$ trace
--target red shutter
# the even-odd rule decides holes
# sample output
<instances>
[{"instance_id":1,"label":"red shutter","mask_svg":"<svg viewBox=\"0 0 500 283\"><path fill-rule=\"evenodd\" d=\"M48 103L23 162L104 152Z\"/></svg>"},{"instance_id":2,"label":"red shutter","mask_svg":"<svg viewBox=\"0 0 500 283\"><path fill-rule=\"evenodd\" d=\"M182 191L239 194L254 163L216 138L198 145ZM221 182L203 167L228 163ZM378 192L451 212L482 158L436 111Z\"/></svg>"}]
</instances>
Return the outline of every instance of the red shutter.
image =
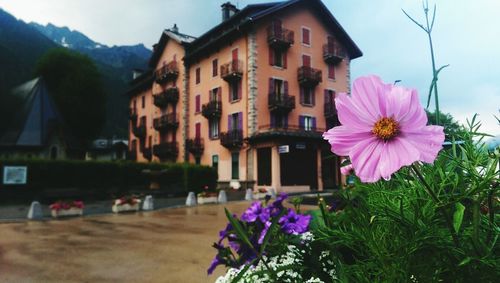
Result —
<instances>
[{"instance_id":1,"label":"red shutter","mask_svg":"<svg viewBox=\"0 0 500 283\"><path fill-rule=\"evenodd\" d=\"M308 55L302 55L302 63L303 63L302 65L307 67L311 67L311 57Z\"/></svg>"},{"instance_id":2,"label":"red shutter","mask_svg":"<svg viewBox=\"0 0 500 283\"><path fill-rule=\"evenodd\" d=\"M328 64L328 78L331 79L335 79L335 68L333 64Z\"/></svg>"},{"instance_id":3,"label":"red shutter","mask_svg":"<svg viewBox=\"0 0 500 283\"><path fill-rule=\"evenodd\" d=\"M232 53L232 60L238 60L238 50L237 48L233 50Z\"/></svg>"},{"instance_id":4,"label":"red shutter","mask_svg":"<svg viewBox=\"0 0 500 283\"><path fill-rule=\"evenodd\" d=\"M195 138L198 139L201 137L201 122L200 124L199 122L195 124Z\"/></svg>"},{"instance_id":5,"label":"red shutter","mask_svg":"<svg viewBox=\"0 0 500 283\"><path fill-rule=\"evenodd\" d=\"M214 59L212 63L213 63L213 77L217 76L218 74L218 60L216 59Z\"/></svg>"},{"instance_id":6,"label":"red shutter","mask_svg":"<svg viewBox=\"0 0 500 283\"><path fill-rule=\"evenodd\" d=\"M199 84L200 82L200 68L197 68L196 71L196 84Z\"/></svg>"},{"instance_id":7,"label":"red shutter","mask_svg":"<svg viewBox=\"0 0 500 283\"><path fill-rule=\"evenodd\" d=\"M310 31L308 29L304 28L302 28L302 42L305 44L310 45Z\"/></svg>"},{"instance_id":8,"label":"red shutter","mask_svg":"<svg viewBox=\"0 0 500 283\"><path fill-rule=\"evenodd\" d=\"M275 86L274 84L274 80L275 79L271 78L269 80L269 90L268 94L272 94L274 91Z\"/></svg>"},{"instance_id":9,"label":"red shutter","mask_svg":"<svg viewBox=\"0 0 500 283\"><path fill-rule=\"evenodd\" d=\"M236 82L238 89L238 99L241 99L242 97L242 83L243 82L240 81Z\"/></svg>"},{"instance_id":10,"label":"red shutter","mask_svg":"<svg viewBox=\"0 0 500 283\"><path fill-rule=\"evenodd\" d=\"M200 107L201 109L200 105L201 101L199 100L201 99L200 95L196 95L195 100L195 111L196 113L200 112Z\"/></svg>"},{"instance_id":11,"label":"red shutter","mask_svg":"<svg viewBox=\"0 0 500 283\"><path fill-rule=\"evenodd\" d=\"M287 69L287 52L283 52L282 54L283 58L283 68L286 69Z\"/></svg>"},{"instance_id":12,"label":"red shutter","mask_svg":"<svg viewBox=\"0 0 500 283\"><path fill-rule=\"evenodd\" d=\"M275 19L273 22L273 27L274 35L279 38L281 37L282 31L282 23L280 19Z\"/></svg>"}]
</instances>

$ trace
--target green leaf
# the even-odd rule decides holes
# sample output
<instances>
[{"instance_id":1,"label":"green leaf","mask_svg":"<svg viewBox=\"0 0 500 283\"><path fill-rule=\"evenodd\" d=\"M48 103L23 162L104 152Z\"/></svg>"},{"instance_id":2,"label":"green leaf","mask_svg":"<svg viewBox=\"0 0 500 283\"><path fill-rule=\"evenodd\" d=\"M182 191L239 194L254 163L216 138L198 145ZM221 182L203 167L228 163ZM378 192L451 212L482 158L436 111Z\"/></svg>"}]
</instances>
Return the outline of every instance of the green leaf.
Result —
<instances>
[{"instance_id":1,"label":"green leaf","mask_svg":"<svg viewBox=\"0 0 500 283\"><path fill-rule=\"evenodd\" d=\"M265 236L260 250L261 254L264 252L267 245L270 239L271 233L272 235L274 231L277 224L279 220L287 211L286 209L283 209L279 215L272 220L271 225L268 230Z\"/></svg>"},{"instance_id":2,"label":"green leaf","mask_svg":"<svg viewBox=\"0 0 500 283\"><path fill-rule=\"evenodd\" d=\"M224 208L225 210L226 215L229 221L235 230L236 233L239 238L253 250L255 250L255 249L249 240L249 239L246 233L241 225L238 220L235 219L226 208Z\"/></svg>"},{"instance_id":3,"label":"green leaf","mask_svg":"<svg viewBox=\"0 0 500 283\"><path fill-rule=\"evenodd\" d=\"M459 263L458 266L462 266L467 264L471 261L471 257L468 257L466 258Z\"/></svg>"},{"instance_id":4,"label":"green leaf","mask_svg":"<svg viewBox=\"0 0 500 283\"><path fill-rule=\"evenodd\" d=\"M457 231L457 234L459 230L463 220L464 210L465 212L465 206L464 206L460 203L456 203L455 206L455 211L453 217L453 225L456 233Z\"/></svg>"}]
</instances>

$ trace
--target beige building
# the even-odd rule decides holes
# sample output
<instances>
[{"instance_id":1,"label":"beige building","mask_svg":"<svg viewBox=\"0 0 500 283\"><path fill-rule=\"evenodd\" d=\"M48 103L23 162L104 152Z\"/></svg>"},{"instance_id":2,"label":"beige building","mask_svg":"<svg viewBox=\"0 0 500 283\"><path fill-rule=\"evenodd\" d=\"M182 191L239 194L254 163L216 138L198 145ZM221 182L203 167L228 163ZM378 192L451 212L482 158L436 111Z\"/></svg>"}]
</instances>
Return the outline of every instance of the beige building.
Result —
<instances>
[{"instance_id":1,"label":"beige building","mask_svg":"<svg viewBox=\"0 0 500 283\"><path fill-rule=\"evenodd\" d=\"M247 188L274 188L287 191L319 190L339 186L339 158L334 156L321 136L325 130L338 123L334 103L335 94L349 91L350 77L350 61L363 54L320 0L292 0L282 2L248 5L240 11L228 2L222 5L222 22L198 38L182 34L176 26L163 32L148 65L152 69L134 78L130 92L130 134L129 139L130 155L140 162L151 161L191 162L217 167L220 187Z\"/></svg>"}]
</instances>

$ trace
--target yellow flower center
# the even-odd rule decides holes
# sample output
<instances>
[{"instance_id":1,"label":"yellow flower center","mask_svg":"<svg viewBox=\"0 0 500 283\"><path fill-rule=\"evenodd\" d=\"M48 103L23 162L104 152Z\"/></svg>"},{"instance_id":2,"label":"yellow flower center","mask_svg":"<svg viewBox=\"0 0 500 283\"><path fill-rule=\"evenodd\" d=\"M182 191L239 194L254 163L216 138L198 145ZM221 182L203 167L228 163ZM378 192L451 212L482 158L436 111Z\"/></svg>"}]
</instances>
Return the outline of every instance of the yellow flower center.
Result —
<instances>
[{"instance_id":1,"label":"yellow flower center","mask_svg":"<svg viewBox=\"0 0 500 283\"><path fill-rule=\"evenodd\" d=\"M372 133L376 135L377 137L386 141L398 135L399 131L399 125L397 121L396 121L392 118L383 117L378 120L374 125L373 130L372 128Z\"/></svg>"}]
</instances>

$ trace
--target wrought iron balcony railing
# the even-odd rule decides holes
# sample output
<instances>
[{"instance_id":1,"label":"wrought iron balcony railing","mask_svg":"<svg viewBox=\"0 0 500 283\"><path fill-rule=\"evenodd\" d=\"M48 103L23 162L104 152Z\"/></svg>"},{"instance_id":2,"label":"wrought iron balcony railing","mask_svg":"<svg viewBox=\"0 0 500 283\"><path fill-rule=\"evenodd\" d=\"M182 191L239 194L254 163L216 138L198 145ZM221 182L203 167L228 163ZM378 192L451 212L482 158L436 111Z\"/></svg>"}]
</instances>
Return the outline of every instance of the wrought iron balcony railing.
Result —
<instances>
[{"instance_id":1,"label":"wrought iron balcony railing","mask_svg":"<svg viewBox=\"0 0 500 283\"><path fill-rule=\"evenodd\" d=\"M322 71L308 66L302 66L298 68L298 81L300 85L305 86L315 86L321 82L322 82Z\"/></svg>"},{"instance_id":2,"label":"wrought iron balcony railing","mask_svg":"<svg viewBox=\"0 0 500 283\"><path fill-rule=\"evenodd\" d=\"M283 50L288 49L294 42L294 32L290 30L284 28L273 24L267 27L267 37L268 43L271 47L276 49Z\"/></svg>"},{"instance_id":3,"label":"wrought iron balcony railing","mask_svg":"<svg viewBox=\"0 0 500 283\"><path fill-rule=\"evenodd\" d=\"M220 118L222 113L222 102L218 100L214 100L210 101L206 104L202 105L202 114L205 118L209 119L216 118Z\"/></svg>"},{"instance_id":4,"label":"wrought iron balcony railing","mask_svg":"<svg viewBox=\"0 0 500 283\"><path fill-rule=\"evenodd\" d=\"M294 109L295 109L295 96L291 96L283 94L274 93L270 93L268 97L268 107L271 112L275 112L288 113Z\"/></svg>"},{"instance_id":5,"label":"wrought iron balcony railing","mask_svg":"<svg viewBox=\"0 0 500 283\"><path fill-rule=\"evenodd\" d=\"M172 61L167 64L156 70L154 74L156 83L164 83L170 80L174 80L177 79L179 72L178 66L177 65L177 61Z\"/></svg>"},{"instance_id":6,"label":"wrought iron balcony railing","mask_svg":"<svg viewBox=\"0 0 500 283\"><path fill-rule=\"evenodd\" d=\"M153 145L153 154L156 156L161 160L176 159L178 155L179 149L178 142L162 142L162 143L155 145Z\"/></svg>"},{"instance_id":7,"label":"wrought iron balcony railing","mask_svg":"<svg viewBox=\"0 0 500 283\"><path fill-rule=\"evenodd\" d=\"M192 153L195 157L198 157L202 155L204 150L204 140L201 138L196 138L192 139L187 139L186 141L186 145L188 152Z\"/></svg>"},{"instance_id":8,"label":"wrought iron balcony railing","mask_svg":"<svg viewBox=\"0 0 500 283\"><path fill-rule=\"evenodd\" d=\"M330 44L324 44L323 47L323 57L324 61L328 64L336 64L340 62L345 58L346 58L346 54L341 46L337 44L333 43L328 43Z\"/></svg>"},{"instance_id":9,"label":"wrought iron balcony railing","mask_svg":"<svg viewBox=\"0 0 500 283\"><path fill-rule=\"evenodd\" d=\"M177 129L179 124L178 115L174 113L170 113L163 115L158 118L153 119L153 127L158 131L162 131L173 130Z\"/></svg>"},{"instance_id":10,"label":"wrought iron balcony railing","mask_svg":"<svg viewBox=\"0 0 500 283\"><path fill-rule=\"evenodd\" d=\"M243 143L243 131L240 129L235 129L237 130L233 130L226 132L220 133L220 139L221 145L229 149L237 149L242 147Z\"/></svg>"},{"instance_id":11,"label":"wrought iron balcony railing","mask_svg":"<svg viewBox=\"0 0 500 283\"><path fill-rule=\"evenodd\" d=\"M230 82L241 80L243 73L243 62L240 60L232 60L232 61L221 66L220 71L221 69L221 76L225 81Z\"/></svg>"}]
</instances>

